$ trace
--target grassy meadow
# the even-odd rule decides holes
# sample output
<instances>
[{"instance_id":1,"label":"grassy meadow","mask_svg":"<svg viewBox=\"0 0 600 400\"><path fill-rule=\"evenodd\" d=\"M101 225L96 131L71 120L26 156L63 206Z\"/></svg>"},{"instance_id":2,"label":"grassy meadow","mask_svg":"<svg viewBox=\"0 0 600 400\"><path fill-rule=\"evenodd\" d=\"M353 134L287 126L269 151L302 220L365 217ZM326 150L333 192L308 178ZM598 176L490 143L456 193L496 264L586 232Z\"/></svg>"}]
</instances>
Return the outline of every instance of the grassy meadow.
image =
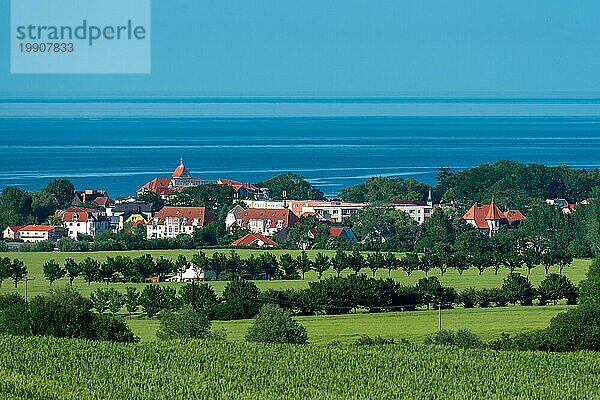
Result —
<instances>
[{"instance_id":1,"label":"grassy meadow","mask_svg":"<svg viewBox=\"0 0 600 400\"><path fill-rule=\"evenodd\" d=\"M398 341L405 339L415 343L421 343L425 336L438 330L438 310L420 310L416 311L377 313L363 313L342 315L299 316L294 318L307 328L309 343L320 345L339 344L344 345L353 344L361 335L380 336ZM442 324L444 329L468 329L476 333L485 341L497 338L503 333L513 334L524 331L546 327L552 317L574 306L558 305L557 306L531 307L514 306L510 307L442 310ZM213 329L226 332L228 341L237 342L244 341L246 332L253 320L236 320L234 321L213 321ZM160 321L134 317L126 321L136 335L144 341L155 341Z\"/></svg>"},{"instance_id":2,"label":"grassy meadow","mask_svg":"<svg viewBox=\"0 0 600 400\"><path fill-rule=\"evenodd\" d=\"M421 342L424 336L438 329L438 311L418 310L419 311L372 314L364 313L335 316L305 316L296 318L308 329L309 341L314 344L352 343L363 334L374 336L379 335L396 339L407 339L413 342ZM530 307L515 306L499 308L443 310L443 327L450 329L466 328L473 331L486 340L498 337L502 332L511 333L546 327L551 318L569 307L560 306ZM158 251L96 252L84 253L0 253L2 257L6 256L23 260L29 271L29 278L36 278L28 284L28 297L46 292L51 288L43 276L42 265L48 260L53 259L62 264L68 256L78 261L88 256L103 261L106 257L127 256L133 258L148 253L156 258L161 256L174 259L181 253L190 259L196 250L164 250ZM508 271L502 268L496 275L492 269L485 271L481 276L477 270L472 268L461 276L454 270L450 270L442 277L437 270L429 272L429 276L437 276L443 284L461 290L468 287L483 288L500 287ZM158 319L149 320L136 315L127 321L134 333L145 341L155 341ZM212 328L225 331L230 342L242 341L251 320L235 321L214 321ZM308 286L308 282L318 279L316 272L308 272L304 280L287 280L255 281L260 290L271 289L303 288ZM591 260L578 259L563 273L576 283L584 278ZM409 277L402 271L392 271L392 278L408 285L414 284L425 275L422 271L415 271ZM108 286L103 283L93 283L89 287L82 278L77 278L73 285L86 297L95 288ZM25 285L22 281L15 290L11 280L6 280L0 289L0 294L16 291L24 294ZM539 266L534 269L529 276L534 285L538 285L545 276L543 267ZM110 283L110 287L123 290L132 285L142 290L145 284ZM227 281L209 281L217 293L221 293ZM262 250L238 250L242 259ZM68 279L64 278L54 283L55 287L68 285ZM278 255L288 252L297 255L300 251L271 250ZM386 270L379 270L375 276L385 278L389 274ZM207 250L208 257L216 251L229 252L229 250ZM180 288L181 283L160 283ZM332 276L336 274L331 268L324 276ZM313 257L318 251L308 251L309 256ZM371 274L366 268L362 273ZM353 273L345 270L342 275ZM554 267L550 272L559 272ZM518 272L527 274L526 269ZM329 250L328 255L334 254Z\"/></svg>"},{"instance_id":3,"label":"grassy meadow","mask_svg":"<svg viewBox=\"0 0 600 400\"><path fill-rule=\"evenodd\" d=\"M16 258L22 260L28 268L30 278L36 278L28 283L29 294L33 295L45 292L50 288L48 281L43 276L42 265L47 261L53 259L62 265L66 258L72 258L78 262L89 256L103 262L107 257L126 256L133 258L138 257L144 254L151 254L155 258L162 256L166 258L175 259L180 254L184 254L189 260L198 250L159 250L153 251L141 250L139 251L117 251L64 253L60 252L48 253L20 253L16 252L0 253L0 257ZM472 268L461 275L455 270L448 270L445 275L441 277L438 270L430 271L428 276L437 276L443 285L455 288L459 291L467 287L484 288L500 287L508 271L502 268L496 276L494 270L488 269L480 276L478 270ZM318 279L317 273L313 271L307 273L304 280L284 281L280 280L264 281L255 281L258 287L262 290L269 288L278 289L294 288L295 289L307 287L309 282ZM591 260L585 259L576 259L571 267L564 269L564 274L575 283L585 278ZM414 271L409 277L401 270L392 271L391 277L407 285L412 285L426 275L421 271ZM74 286L85 295L98 287L106 287L104 283L92 283L90 287L80 276L74 282ZM537 266L528 276L534 285L538 285L544 278L545 272L542 266ZM12 280L5 280L0 289L0 293L13 292L15 289ZM264 250L256 250L242 249L237 251L243 259L253 253L258 254ZM227 282L223 281L212 281L211 283L218 294L222 291ZM301 251L289 250L268 250L278 256L287 252L296 257ZM142 289L144 284L130 284L112 283L112 287L123 288L127 285L134 285ZM385 278L389 275L387 270L378 270L376 277ZM210 257L216 251L228 253L230 250L206 250L205 253ZM68 284L68 277L55 282L55 286ZM22 281L18 286L17 291L24 294L25 285ZM333 269L329 269L323 276L332 276L336 274ZM311 258L320 251L311 250L307 252ZM321 251L329 256L333 255L335 251ZM528 270L524 269L516 271L526 275ZM553 267L550 271L558 273L558 267ZM371 271L366 269L361 272L371 275ZM354 273L347 269L342 275ZM175 287L182 284L176 283L167 283Z\"/></svg>"}]
</instances>

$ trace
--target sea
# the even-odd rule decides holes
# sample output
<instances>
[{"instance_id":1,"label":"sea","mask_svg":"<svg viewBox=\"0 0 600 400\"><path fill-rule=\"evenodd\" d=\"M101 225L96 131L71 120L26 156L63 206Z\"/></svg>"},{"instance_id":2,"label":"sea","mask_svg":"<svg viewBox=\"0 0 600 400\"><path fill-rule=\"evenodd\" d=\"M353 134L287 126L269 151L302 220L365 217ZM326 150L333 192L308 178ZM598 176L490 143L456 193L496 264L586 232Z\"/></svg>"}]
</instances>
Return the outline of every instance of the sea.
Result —
<instances>
[{"instance_id":1,"label":"sea","mask_svg":"<svg viewBox=\"0 0 600 400\"><path fill-rule=\"evenodd\" d=\"M95 99L77 98L37 99L11 98L0 100L0 188L14 186L29 190L39 190L53 178L62 177L72 180L77 188L106 189L112 197L134 195L139 187L153 178L170 176L182 158L192 176L210 180L224 178L255 183L285 172L299 173L330 197L335 197L342 188L360 183L374 176L413 178L433 185L438 168L446 167L458 170L501 160L571 166L575 168L591 169L600 167L600 99L561 99L377 98L331 99L265 98L159 98L109 98Z\"/></svg>"}]
</instances>

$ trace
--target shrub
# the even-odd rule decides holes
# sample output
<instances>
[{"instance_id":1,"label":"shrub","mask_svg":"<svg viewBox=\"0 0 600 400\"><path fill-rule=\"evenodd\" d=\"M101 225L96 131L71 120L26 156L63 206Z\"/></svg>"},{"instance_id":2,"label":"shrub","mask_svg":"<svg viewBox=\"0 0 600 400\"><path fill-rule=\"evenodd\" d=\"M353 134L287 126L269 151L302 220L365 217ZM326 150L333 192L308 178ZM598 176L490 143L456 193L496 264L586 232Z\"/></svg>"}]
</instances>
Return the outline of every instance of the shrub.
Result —
<instances>
[{"instance_id":1,"label":"shrub","mask_svg":"<svg viewBox=\"0 0 600 400\"><path fill-rule=\"evenodd\" d=\"M139 305L142 306L148 318L151 318L163 310L176 308L176 293L174 289L168 286L148 285L144 287L138 301Z\"/></svg>"},{"instance_id":2,"label":"shrub","mask_svg":"<svg viewBox=\"0 0 600 400\"><path fill-rule=\"evenodd\" d=\"M195 310L207 310L217 304L217 297L213 287L207 283L201 283L193 285L189 284L184 285L178 292L178 301L181 306L188 304L192 305Z\"/></svg>"},{"instance_id":3,"label":"shrub","mask_svg":"<svg viewBox=\"0 0 600 400\"><path fill-rule=\"evenodd\" d=\"M591 265L586 276L586 279L579 283L579 302L583 304L590 304L594 303L600 306L600 258L596 258Z\"/></svg>"},{"instance_id":4,"label":"shrub","mask_svg":"<svg viewBox=\"0 0 600 400\"><path fill-rule=\"evenodd\" d=\"M211 337L210 329L212 325L205 312L198 311L189 304L185 304L177 313L166 309L159 314L160 327L157 333L157 337L162 340L182 339L184 338L201 339Z\"/></svg>"},{"instance_id":5,"label":"shrub","mask_svg":"<svg viewBox=\"0 0 600 400\"><path fill-rule=\"evenodd\" d=\"M463 304L464 308L473 308L477 302L478 300L478 293L476 289L471 287L463 290L458 296L459 301Z\"/></svg>"},{"instance_id":6,"label":"shrub","mask_svg":"<svg viewBox=\"0 0 600 400\"><path fill-rule=\"evenodd\" d=\"M303 344L307 343L307 333L305 328L299 323L291 318L290 313L275 305L266 304L261 308L253 323L249 328L246 335L246 339L251 342L274 343L280 343Z\"/></svg>"},{"instance_id":7,"label":"shrub","mask_svg":"<svg viewBox=\"0 0 600 400\"><path fill-rule=\"evenodd\" d=\"M94 317L91 311L92 307L91 301L83 297L76 291L70 287L51 290L49 294L45 295L39 295L33 298L29 305L32 324L32 333L35 335L40 335L73 338L94 338L92 325Z\"/></svg>"},{"instance_id":8,"label":"shrub","mask_svg":"<svg viewBox=\"0 0 600 400\"><path fill-rule=\"evenodd\" d=\"M28 308L24 298L20 295L16 293L10 293L12 294L0 295L0 334L23 335L23 336L30 335L31 333L30 317Z\"/></svg>"},{"instance_id":9,"label":"shrub","mask_svg":"<svg viewBox=\"0 0 600 400\"><path fill-rule=\"evenodd\" d=\"M452 346L462 348L477 348L481 346L482 342L476 334L466 329L460 329L455 332L448 330L440 330L433 334L429 335L424 339L424 343L427 345Z\"/></svg>"},{"instance_id":10,"label":"shrub","mask_svg":"<svg viewBox=\"0 0 600 400\"><path fill-rule=\"evenodd\" d=\"M502 290L508 301L514 304L519 302L523 305L531 305L536 292L528 278L516 273L510 273L505 279L502 286Z\"/></svg>"},{"instance_id":11,"label":"shrub","mask_svg":"<svg viewBox=\"0 0 600 400\"><path fill-rule=\"evenodd\" d=\"M491 301L494 302L496 307L506 307L509 301L505 291L503 289L499 288L492 288L494 289L489 289L488 292L490 296Z\"/></svg>"},{"instance_id":12,"label":"shrub","mask_svg":"<svg viewBox=\"0 0 600 400\"><path fill-rule=\"evenodd\" d=\"M383 338L379 335L375 337L371 337L368 335L364 334L354 343L357 345L386 345L395 344L395 342L393 338Z\"/></svg>"},{"instance_id":13,"label":"shrub","mask_svg":"<svg viewBox=\"0 0 600 400\"><path fill-rule=\"evenodd\" d=\"M94 315L94 317L92 325L93 335L90 339L94 339L108 341L127 343L138 342L139 338L135 337L133 333L122 318L105 315Z\"/></svg>"},{"instance_id":14,"label":"shrub","mask_svg":"<svg viewBox=\"0 0 600 400\"><path fill-rule=\"evenodd\" d=\"M223 302L213 307L210 312L211 318L222 320L247 319L256 316L259 310L259 302L258 298L260 291L254 282L246 281L234 281L228 283L224 289L223 294Z\"/></svg>"},{"instance_id":15,"label":"shrub","mask_svg":"<svg viewBox=\"0 0 600 400\"><path fill-rule=\"evenodd\" d=\"M458 329L455 335L455 341L454 345L461 348L476 348L481 347L482 343L481 339L474 333L472 331L464 329Z\"/></svg>"},{"instance_id":16,"label":"shrub","mask_svg":"<svg viewBox=\"0 0 600 400\"><path fill-rule=\"evenodd\" d=\"M557 300L563 299L567 299L568 304L576 304L577 300L577 290L574 284L564 275L552 274L548 274L541 283L538 292L540 296L540 303L545 303L545 301L550 300L556 305Z\"/></svg>"}]
</instances>

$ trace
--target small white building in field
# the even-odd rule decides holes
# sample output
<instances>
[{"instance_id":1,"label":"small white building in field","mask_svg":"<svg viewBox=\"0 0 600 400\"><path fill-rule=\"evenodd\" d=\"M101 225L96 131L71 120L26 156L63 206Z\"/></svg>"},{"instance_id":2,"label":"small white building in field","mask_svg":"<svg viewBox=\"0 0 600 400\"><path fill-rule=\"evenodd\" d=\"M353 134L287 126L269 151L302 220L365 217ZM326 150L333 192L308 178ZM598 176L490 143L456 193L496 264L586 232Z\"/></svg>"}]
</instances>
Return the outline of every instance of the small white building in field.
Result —
<instances>
[{"instance_id":1,"label":"small white building in field","mask_svg":"<svg viewBox=\"0 0 600 400\"><path fill-rule=\"evenodd\" d=\"M194 264L188 261L188 265L185 271L178 273L166 281L173 282L190 282L196 280L211 280L216 279L216 274L212 271L206 271L196 268L198 267Z\"/></svg>"}]
</instances>

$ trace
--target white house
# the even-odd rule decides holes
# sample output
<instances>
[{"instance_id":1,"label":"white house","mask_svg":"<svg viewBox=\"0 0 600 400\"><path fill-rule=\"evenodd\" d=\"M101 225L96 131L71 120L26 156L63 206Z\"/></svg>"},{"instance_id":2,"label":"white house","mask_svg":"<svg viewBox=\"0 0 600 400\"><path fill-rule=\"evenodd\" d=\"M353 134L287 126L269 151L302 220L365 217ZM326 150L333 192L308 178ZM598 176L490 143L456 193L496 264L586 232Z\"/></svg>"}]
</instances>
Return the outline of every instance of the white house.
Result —
<instances>
[{"instance_id":1,"label":"white house","mask_svg":"<svg viewBox=\"0 0 600 400\"><path fill-rule=\"evenodd\" d=\"M299 220L298 216L288 209L259 209L249 208L245 210L239 206L235 206L228 214L226 220L226 227L230 228L236 225L253 233L259 233L267 236L271 236L281 232L285 235L289 228L293 227Z\"/></svg>"},{"instance_id":2,"label":"white house","mask_svg":"<svg viewBox=\"0 0 600 400\"><path fill-rule=\"evenodd\" d=\"M204 207L181 207L165 206L160 211L156 212L146 225L148 239L174 238L181 234L185 234L192 235L195 230L200 229L212 222L217 221L216 217Z\"/></svg>"},{"instance_id":3,"label":"white house","mask_svg":"<svg viewBox=\"0 0 600 400\"><path fill-rule=\"evenodd\" d=\"M64 210L58 210L55 215L63 221L63 226L68 230L68 236L74 239L77 239L79 235L85 235L94 236L98 233L104 232L110 229L110 222L105 211L88 208L78 207L71 207Z\"/></svg>"},{"instance_id":4,"label":"white house","mask_svg":"<svg viewBox=\"0 0 600 400\"><path fill-rule=\"evenodd\" d=\"M196 280L209 280L216 279L216 275L213 271L207 270L203 270L199 269L196 265L191 262L188 262L186 270L182 272L180 272L176 275L166 280L172 282L190 282Z\"/></svg>"},{"instance_id":5,"label":"white house","mask_svg":"<svg viewBox=\"0 0 600 400\"><path fill-rule=\"evenodd\" d=\"M66 232L64 228L57 226L33 225L27 225L18 230L17 234L17 238L25 242L30 243L34 243L44 241L55 241L62 237L66 236Z\"/></svg>"},{"instance_id":6,"label":"white house","mask_svg":"<svg viewBox=\"0 0 600 400\"><path fill-rule=\"evenodd\" d=\"M397 200L392 203L394 210L398 210L403 212L407 214L414 220L419 224L424 223L426 219L430 218L433 212L433 204L429 201L401 200Z\"/></svg>"},{"instance_id":7,"label":"white house","mask_svg":"<svg viewBox=\"0 0 600 400\"><path fill-rule=\"evenodd\" d=\"M9 226L3 230L3 239L8 240L18 240L18 231L24 226Z\"/></svg>"}]
</instances>

